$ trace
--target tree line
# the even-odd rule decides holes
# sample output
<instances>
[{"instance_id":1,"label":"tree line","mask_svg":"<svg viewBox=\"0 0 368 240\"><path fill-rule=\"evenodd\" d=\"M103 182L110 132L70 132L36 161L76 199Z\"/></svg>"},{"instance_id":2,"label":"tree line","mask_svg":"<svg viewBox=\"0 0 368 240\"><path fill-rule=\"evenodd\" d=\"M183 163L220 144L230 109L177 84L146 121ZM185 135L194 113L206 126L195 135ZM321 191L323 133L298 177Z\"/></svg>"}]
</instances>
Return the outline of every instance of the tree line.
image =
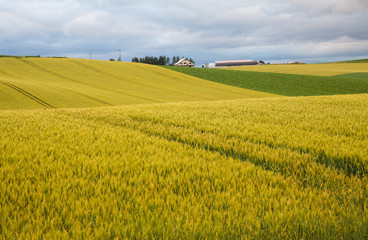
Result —
<instances>
[{"instance_id":1,"label":"tree line","mask_svg":"<svg viewBox=\"0 0 368 240\"><path fill-rule=\"evenodd\" d=\"M134 57L132 58L132 62L141 63L143 63L155 65L173 65L177 62L184 58L185 57L180 58L179 56L174 56L171 60L170 58L163 55L163 56L156 57L152 56L146 56L143 58ZM195 63L193 59L191 58L185 58L194 63Z\"/></svg>"}]
</instances>

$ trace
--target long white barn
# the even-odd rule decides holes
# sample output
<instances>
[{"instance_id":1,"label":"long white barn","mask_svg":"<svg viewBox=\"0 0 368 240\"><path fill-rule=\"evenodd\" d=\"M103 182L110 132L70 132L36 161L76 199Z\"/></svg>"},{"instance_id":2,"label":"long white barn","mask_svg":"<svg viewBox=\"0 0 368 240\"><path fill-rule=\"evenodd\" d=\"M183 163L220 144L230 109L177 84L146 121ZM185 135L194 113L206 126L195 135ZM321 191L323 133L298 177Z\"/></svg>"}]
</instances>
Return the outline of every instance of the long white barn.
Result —
<instances>
[{"instance_id":1,"label":"long white barn","mask_svg":"<svg viewBox=\"0 0 368 240\"><path fill-rule=\"evenodd\" d=\"M248 60L228 60L226 61L217 61L214 63L204 64L203 63L202 68L210 68L227 67L237 66L254 65L258 65L264 62L260 61Z\"/></svg>"}]
</instances>

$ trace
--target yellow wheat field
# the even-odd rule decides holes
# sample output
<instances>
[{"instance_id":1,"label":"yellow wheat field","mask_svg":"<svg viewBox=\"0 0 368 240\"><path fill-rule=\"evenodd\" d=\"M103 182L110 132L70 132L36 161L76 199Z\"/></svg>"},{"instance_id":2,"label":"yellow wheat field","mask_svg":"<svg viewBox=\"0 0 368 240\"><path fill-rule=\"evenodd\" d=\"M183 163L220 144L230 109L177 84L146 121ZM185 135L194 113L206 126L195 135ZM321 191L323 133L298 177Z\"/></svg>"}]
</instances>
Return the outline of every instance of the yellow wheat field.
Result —
<instances>
[{"instance_id":1,"label":"yellow wheat field","mask_svg":"<svg viewBox=\"0 0 368 240\"><path fill-rule=\"evenodd\" d=\"M368 121L368 94L338 96L235 100L210 102L178 103L83 109L12 111L0 111L0 239L228 239L363 239L367 237L368 215Z\"/></svg>"}]
</instances>

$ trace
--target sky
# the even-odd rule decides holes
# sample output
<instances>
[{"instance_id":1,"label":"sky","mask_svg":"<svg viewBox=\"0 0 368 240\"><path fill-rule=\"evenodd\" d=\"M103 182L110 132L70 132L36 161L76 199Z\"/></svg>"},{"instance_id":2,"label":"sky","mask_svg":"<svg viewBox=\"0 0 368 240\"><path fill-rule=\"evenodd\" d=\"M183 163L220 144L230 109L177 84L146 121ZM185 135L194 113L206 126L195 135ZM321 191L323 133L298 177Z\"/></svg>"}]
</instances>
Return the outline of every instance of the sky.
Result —
<instances>
[{"instance_id":1,"label":"sky","mask_svg":"<svg viewBox=\"0 0 368 240\"><path fill-rule=\"evenodd\" d=\"M169 57L176 56L192 58L196 62L196 66L218 60L261 60L274 63L290 61L315 62L323 62L364 58L368 58L368 0L217 0L10 0L0 0L0 55L26 55L59 56L107 60L111 58L118 59L121 50L122 61L131 61L132 57L156 56L165 55Z\"/></svg>"}]
</instances>

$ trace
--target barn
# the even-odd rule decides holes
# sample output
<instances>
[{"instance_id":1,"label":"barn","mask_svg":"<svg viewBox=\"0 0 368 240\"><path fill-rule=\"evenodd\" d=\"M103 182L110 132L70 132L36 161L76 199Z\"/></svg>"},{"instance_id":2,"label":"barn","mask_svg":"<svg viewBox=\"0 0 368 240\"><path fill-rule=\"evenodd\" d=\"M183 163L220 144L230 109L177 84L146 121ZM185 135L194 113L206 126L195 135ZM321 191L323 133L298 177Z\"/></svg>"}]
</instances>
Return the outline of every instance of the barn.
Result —
<instances>
[{"instance_id":1,"label":"barn","mask_svg":"<svg viewBox=\"0 0 368 240\"><path fill-rule=\"evenodd\" d=\"M256 65L261 65L265 63L263 61L245 60L227 60L225 61L217 61L214 63L203 64L202 67L203 68L214 68L229 67L237 66Z\"/></svg>"},{"instance_id":2,"label":"barn","mask_svg":"<svg viewBox=\"0 0 368 240\"><path fill-rule=\"evenodd\" d=\"M216 67L225 67L238 66L253 65L257 65L259 64L258 61L250 60L229 60L227 61L216 61L215 64Z\"/></svg>"}]
</instances>

